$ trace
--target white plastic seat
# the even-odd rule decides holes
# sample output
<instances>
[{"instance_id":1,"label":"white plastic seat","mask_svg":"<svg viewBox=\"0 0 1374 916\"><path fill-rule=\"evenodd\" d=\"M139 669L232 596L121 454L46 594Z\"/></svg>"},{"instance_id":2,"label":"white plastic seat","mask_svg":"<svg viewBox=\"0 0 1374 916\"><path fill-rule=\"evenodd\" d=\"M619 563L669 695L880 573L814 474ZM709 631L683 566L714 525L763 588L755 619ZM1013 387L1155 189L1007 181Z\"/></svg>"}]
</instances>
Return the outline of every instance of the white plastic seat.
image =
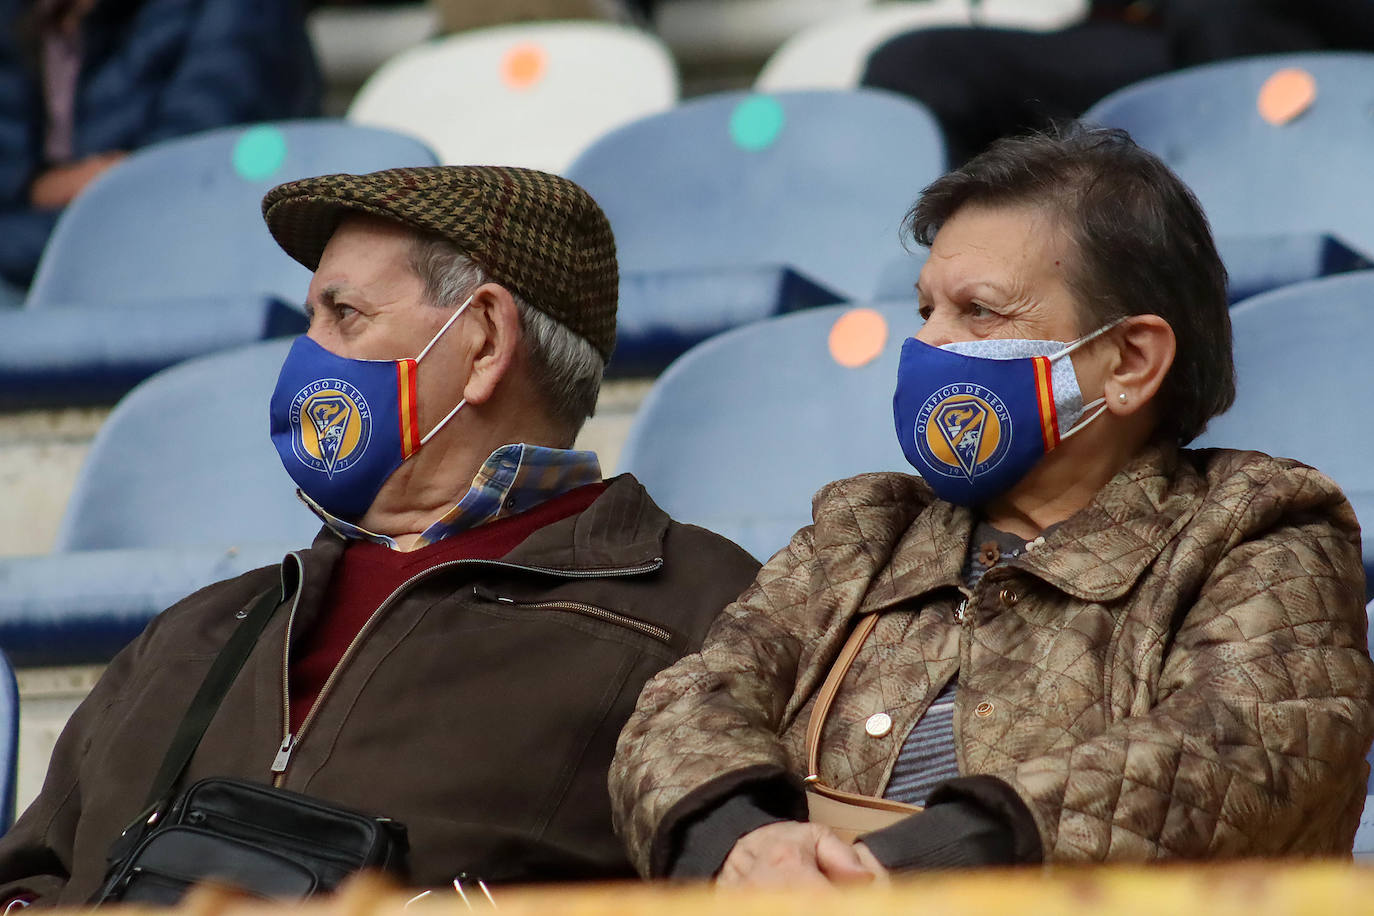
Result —
<instances>
[{"instance_id":1,"label":"white plastic seat","mask_svg":"<svg viewBox=\"0 0 1374 916\"><path fill-rule=\"evenodd\" d=\"M756 63L763 60L789 37L817 23L842 13L871 6L874 0L660 0L653 13L654 30L665 40L678 60L693 63L747 62Z\"/></svg>"},{"instance_id":2,"label":"white plastic seat","mask_svg":"<svg viewBox=\"0 0 1374 916\"><path fill-rule=\"evenodd\" d=\"M770 57L754 83L758 91L834 88L851 88L859 85L868 57L887 40L916 29L975 25L1051 32L1081 21L1087 13L1088 0L984 0L976 5L968 0L912 0L908 2L889 2L826 19L794 34Z\"/></svg>"},{"instance_id":3,"label":"white plastic seat","mask_svg":"<svg viewBox=\"0 0 1374 916\"><path fill-rule=\"evenodd\" d=\"M608 131L630 121L671 107L678 99L678 75L666 47L655 37L627 26L588 21L513 24L457 34L402 52L382 66L362 87L348 111L349 120L408 132L426 141L446 164L500 164L562 172L583 148Z\"/></svg>"},{"instance_id":4,"label":"white plastic seat","mask_svg":"<svg viewBox=\"0 0 1374 916\"><path fill-rule=\"evenodd\" d=\"M422 42L437 34L439 23L437 12L427 3L408 3L401 5L375 6L321 6L311 11L307 18L307 26L319 63L328 83L357 87L389 58Z\"/></svg>"}]
</instances>

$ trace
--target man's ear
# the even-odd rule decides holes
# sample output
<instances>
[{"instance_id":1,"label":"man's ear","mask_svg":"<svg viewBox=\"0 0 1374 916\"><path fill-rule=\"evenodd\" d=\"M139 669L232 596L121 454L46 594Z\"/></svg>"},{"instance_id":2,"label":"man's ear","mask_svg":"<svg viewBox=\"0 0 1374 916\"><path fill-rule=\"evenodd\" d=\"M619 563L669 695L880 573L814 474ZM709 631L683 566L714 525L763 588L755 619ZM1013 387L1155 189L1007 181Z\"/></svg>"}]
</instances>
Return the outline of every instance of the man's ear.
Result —
<instances>
[{"instance_id":1,"label":"man's ear","mask_svg":"<svg viewBox=\"0 0 1374 916\"><path fill-rule=\"evenodd\" d=\"M478 337L472 359L472 368L462 395L469 404L482 404L491 398L513 365L522 339L522 330L517 305L508 290L496 283L487 283L478 288L469 307L473 315L470 325Z\"/></svg>"},{"instance_id":2,"label":"man's ear","mask_svg":"<svg viewBox=\"0 0 1374 916\"><path fill-rule=\"evenodd\" d=\"M1107 409L1120 416L1132 414L1151 401L1156 395L1173 363L1176 352L1176 339L1172 328L1164 318L1151 314L1128 316L1109 336L1117 345L1117 352L1110 362L1104 384L1104 393Z\"/></svg>"}]
</instances>

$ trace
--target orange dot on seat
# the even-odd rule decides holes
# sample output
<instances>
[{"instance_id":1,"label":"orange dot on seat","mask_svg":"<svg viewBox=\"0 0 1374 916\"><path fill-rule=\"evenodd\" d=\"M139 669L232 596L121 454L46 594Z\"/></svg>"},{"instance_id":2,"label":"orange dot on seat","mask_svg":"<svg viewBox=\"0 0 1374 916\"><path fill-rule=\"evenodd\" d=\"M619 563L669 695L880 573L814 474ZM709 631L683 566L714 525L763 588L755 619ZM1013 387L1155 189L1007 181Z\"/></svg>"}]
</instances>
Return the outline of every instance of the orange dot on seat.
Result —
<instances>
[{"instance_id":1,"label":"orange dot on seat","mask_svg":"<svg viewBox=\"0 0 1374 916\"><path fill-rule=\"evenodd\" d=\"M537 84L543 77L547 68L547 53L541 46L529 43L513 46L505 55L502 64L501 77L508 87L515 90L528 90Z\"/></svg>"},{"instance_id":2,"label":"orange dot on seat","mask_svg":"<svg viewBox=\"0 0 1374 916\"><path fill-rule=\"evenodd\" d=\"M888 336L888 325L882 314L871 308L858 308L846 312L833 325L828 339L830 353L837 363L847 368L858 368L874 360L883 352Z\"/></svg>"},{"instance_id":3,"label":"orange dot on seat","mask_svg":"<svg viewBox=\"0 0 1374 916\"><path fill-rule=\"evenodd\" d=\"M1285 68L1277 71L1268 78L1261 88L1258 99L1259 114L1269 123L1275 126L1282 126L1292 121L1310 108L1317 98L1317 82L1310 72L1299 68Z\"/></svg>"}]
</instances>

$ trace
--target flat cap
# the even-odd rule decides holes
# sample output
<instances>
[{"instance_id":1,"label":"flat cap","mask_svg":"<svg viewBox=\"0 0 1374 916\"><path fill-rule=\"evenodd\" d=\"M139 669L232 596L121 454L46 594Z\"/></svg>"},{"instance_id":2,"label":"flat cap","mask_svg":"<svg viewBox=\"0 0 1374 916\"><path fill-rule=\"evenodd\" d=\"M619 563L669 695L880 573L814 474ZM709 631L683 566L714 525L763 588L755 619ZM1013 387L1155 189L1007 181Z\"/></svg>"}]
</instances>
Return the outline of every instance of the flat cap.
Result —
<instances>
[{"instance_id":1,"label":"flat cap","mask_svg":"<svg viewBox=\"0 0 1374 916\"><path fill-rule=\"evenodd\" d=\"M313 271L338 223L349 213L369 214L397 221L422 232L444 237L479 265L490 278L518 294L530 306L546 314L588 341L608 361L614 346L619 275L611 226L601 209L584 189L563 177L530 169L478 166L439 166L385 170L364 175L336 174L293 181L269 190L262 203L264 218L276 241L291 257Z\"/></svg>"}]
</instances>

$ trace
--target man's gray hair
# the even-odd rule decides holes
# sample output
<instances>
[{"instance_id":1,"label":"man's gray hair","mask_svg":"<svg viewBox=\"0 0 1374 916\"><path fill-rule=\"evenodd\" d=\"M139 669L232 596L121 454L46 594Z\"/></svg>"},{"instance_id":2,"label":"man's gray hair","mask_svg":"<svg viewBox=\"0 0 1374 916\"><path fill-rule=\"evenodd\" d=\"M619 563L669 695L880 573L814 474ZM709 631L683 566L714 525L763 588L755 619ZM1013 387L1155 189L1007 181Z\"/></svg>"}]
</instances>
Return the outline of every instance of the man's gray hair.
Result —
<instances>
[{"instance_id":1,"label":"man's gray hair","mask_svg":"<svg viewBox=\"0 0 1374 916\"><path fill-rule=\"evenodd\" d=\"M550 416L575 436L587 418L593 415L606 362L589 342L543 312L529 305L517 293L507 288L517 306L533 383L542 396ZM447 240L420 235L412 251L412 266L425 284L427 297L431 304L442 307L456 307L482 285L492 281L481 268Z\"/></svg>"}]
</instances>

